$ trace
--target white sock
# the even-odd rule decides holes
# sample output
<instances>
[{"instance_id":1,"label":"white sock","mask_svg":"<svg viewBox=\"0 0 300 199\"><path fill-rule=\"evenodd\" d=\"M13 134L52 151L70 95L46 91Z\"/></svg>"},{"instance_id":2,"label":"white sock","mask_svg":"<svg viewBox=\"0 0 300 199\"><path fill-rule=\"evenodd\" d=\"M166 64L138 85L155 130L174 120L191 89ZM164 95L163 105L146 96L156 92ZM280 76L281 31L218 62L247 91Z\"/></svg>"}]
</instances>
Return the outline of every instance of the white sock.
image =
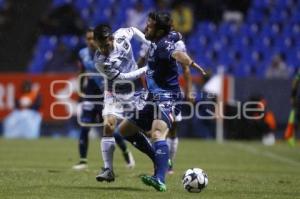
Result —
<instances>
[{"instance_id":1,"label":"white sock","mask_svg":"<svg viewBox=\"0 0 300 199\"><path fill-rule=\"evenodd\" d=\"M178 146L178 137L174 138L167 138L167 144L169 148L170 155L170 159L173 160L175 159L173 158L175 158Z\"/></svg>"},{"instance_id":2,"label":"white sock","mask_svg":"<svg viewBox=\"0 0 300 199\"><path fill-rule=\"evenodd\" d=\"M104 164L104 168L114 169L113 168L113 155L115 148L115 138L113 137L102 137L101 142L101 147L102 157Z\"/></svg>"}]
</instances>

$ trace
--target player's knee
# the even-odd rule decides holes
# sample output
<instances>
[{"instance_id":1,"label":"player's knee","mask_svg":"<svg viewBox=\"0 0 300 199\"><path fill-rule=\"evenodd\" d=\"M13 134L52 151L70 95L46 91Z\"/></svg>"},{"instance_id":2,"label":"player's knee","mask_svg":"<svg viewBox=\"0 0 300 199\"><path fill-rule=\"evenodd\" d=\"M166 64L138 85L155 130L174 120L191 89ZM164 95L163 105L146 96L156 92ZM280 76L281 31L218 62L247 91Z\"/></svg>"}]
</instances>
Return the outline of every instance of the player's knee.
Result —
<instances>
[{"instance_id":1,"label":"player's knee","mask_svg":"<svg viewBox=\"0 0 300 199\"><path fill-rule=\"evenodd\" d=\"M153 141L157 140L161 140L165 139L167 135L169 130L167 125L166 123L162 121L157 120L153 122L151 133L151 137Z\"/></svg>"},{"instance_id":2,"label":"player's knee","mask_svg":"<svg viewBox=\"0 0 300 199\"><path fill-rule=\"evenodd\" d=\"M151 138L153 141L158 140L164 139L164 137L163 137L161 132L158 130L154 130L151 134Z\"/></svg>"},{"instance_id":3,"label":"player's knee","mask_svg":"<svg viewBox=\"0 0 300 199\"><path fill-rule=\"evenodd\" d=\"M111 136L113 133L115 129L117 122L116 118L112 117L108 117L104 119L104 133L106 136L109 135Z\"/></svg>"}]
</instances>

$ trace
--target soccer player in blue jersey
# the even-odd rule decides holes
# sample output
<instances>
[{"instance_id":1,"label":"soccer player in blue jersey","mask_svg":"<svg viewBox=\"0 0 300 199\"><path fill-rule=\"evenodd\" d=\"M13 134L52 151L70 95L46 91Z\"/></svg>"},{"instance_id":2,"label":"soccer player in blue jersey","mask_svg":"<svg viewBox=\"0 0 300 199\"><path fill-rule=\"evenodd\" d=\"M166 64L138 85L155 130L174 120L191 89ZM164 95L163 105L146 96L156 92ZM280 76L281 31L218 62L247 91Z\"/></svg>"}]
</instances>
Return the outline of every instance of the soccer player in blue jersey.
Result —
<instances>
[{"instance_id":1,"label":"soccer player in blue jersey","mask_svg":"<svg viewBox=\"0 0 300 199\"><path fill-rule=\"evenodd\" d=\"M98 122L102 122L102 112L103 106L98 102L103 102L103 98L95 97L103 95L103 81L101 77L91 75L81 79L80 85L81 87L80 91L86 96L81 98L81 105L82 111L80 121L85 124L90 124ZM93 29L88 29L85 35L85 39L87 47L84 48L79 51L79 55L82 67L82 73L98 73L95 68L93 59L96 51L96 46L94 40L94 36ZM88 139L88 134L91 128L87 126L81 126L79 141L79 151L80 159L79 163L71 167L75 170L84 170L88 167L87 163ZM133 157L131 153L127 148L127 146L123 138L120 134L116 133L114 135L116 142L122 151L126 164L128 168L134 167L135 163Z\"/></svg>"},{"instance_id":2,"label":"soccer player in blue jersey","mask_svg":"<svg viewBox=\"0 0 300 199\"><path fill-rule=\"evenodd\" d=\"M148 52L148 65L149 69L146 73L146 80L149 93L146 106L141 110L132 115L130 119L123 121L119 128L122 135L127 136L131 134L136 133L141 129L146 132L148 131L152 140L155 154L154 167L154 176L143 175L141 178L146 185L152 186L159 191L166 191L165 179L165 175L168 169L169 151L166 139L169 129L171 128L174 121L175 113L175 105L182 100L178 79L177 63L180 63L183 68L188 85L191 85L191 79L189 69L189 65L198 68L205 73L202 68L198 65L184 52L175 50L175 43L181 39L181 35L177 32L171 31L172 22L169 13L163 12L151 12L148 17L147 25L145 31L145 37L152 42ZM186 97L192 101L191 88L187 89Z\"/></svg>"}]
</instances>

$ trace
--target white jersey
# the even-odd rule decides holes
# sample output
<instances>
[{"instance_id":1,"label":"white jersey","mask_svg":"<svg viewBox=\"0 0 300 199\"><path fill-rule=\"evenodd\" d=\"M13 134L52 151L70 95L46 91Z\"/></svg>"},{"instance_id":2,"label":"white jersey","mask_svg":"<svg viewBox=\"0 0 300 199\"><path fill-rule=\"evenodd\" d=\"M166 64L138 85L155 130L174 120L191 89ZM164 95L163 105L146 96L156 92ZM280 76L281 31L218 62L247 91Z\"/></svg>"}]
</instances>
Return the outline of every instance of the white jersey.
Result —
<instances>
[{"instance_id":1,"label":"white jersey","mask_svg":"<svg viewBox=\"0 0 300 199\"><path fill-rule=\"evenodd\" d=\"M96 69L106 77L108 81L108 85L107 89L112 92L113 81L117 79L120 73L128 73L134 71L138 69L138 67L134 58L131 43L130 45L130 40L134 37L143 42L144 43L150 43L145 38L144 34L137 29L133 27L129 28L123 28L119 29L113 34L114 38L113 45L114 49L107 57L101 54L100 51L96 51L95 58L94 57L95 65Z\"/></svg>"},{"instance_id":2,"label":"white jersey","mask_svg":"<svg viewBox=\"0 0 300 199\"><path fill-rule=\"evenodd\" d=\"M123 85L118 83L118 85L114 90L116 93L112 93L113 85L115 80L121 79L122 74L127 74L136 72L138 68L134 58L131 45L130 40L134 37L144 43L150 43L145 38L144 34L135 28L121 28L114 33L114 40L113 44L114 48L112 52L106 57L99 52L101 51L96 51L94 60L96 69L105 76L107 81L107 85L105 89L104 102L104 108L102 112L103 116L109 115L113 115L123 119L125 109L128 110L128 106L134 107L138 107L141 105L139 96L128 94L133 91L127 84Z\"/></svg>"},{"instance_id":3,"label":"white jersey","mask_svg":"<svg viewBox=\"0 0 300 199\"><path fill-rule=\"evenodd\" d=\"M181 40L177 41L174 45L175 47L174 51L176 51L187 52L185 43ZM141 49L139 53L140 57L144 57L146 56L148 51L149 51L150 45L148 43L144 43L141 47Z\"/></svg>"}]
</instances>

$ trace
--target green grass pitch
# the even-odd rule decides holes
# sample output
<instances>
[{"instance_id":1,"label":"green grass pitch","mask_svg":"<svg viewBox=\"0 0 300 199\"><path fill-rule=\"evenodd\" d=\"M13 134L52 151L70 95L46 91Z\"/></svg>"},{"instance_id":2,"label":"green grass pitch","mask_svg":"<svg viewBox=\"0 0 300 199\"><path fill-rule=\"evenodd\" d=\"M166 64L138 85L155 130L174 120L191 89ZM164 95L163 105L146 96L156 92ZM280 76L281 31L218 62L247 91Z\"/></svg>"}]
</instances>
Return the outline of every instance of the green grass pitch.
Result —
<instances>
[{"instance_id":1,"label":"green grass pitch","mask_svg":"<svg viewBox=\"0 0 300 199\"><path fill-rule=\"evenodd\" d=\"M157 198L176 199L195 198L214 199L300 199L300 147L290 148L284 143L279 143L271 147L262 146L259 142L226 142L222 144L218 144L213 141L193 140L181 139L175 165L175 174L167 177L167 192L159 193L152 188L143 185L138 176L144 173L151 174L153 169L150 160L145 156L131 147L137 164L134 170L126 169L119 149L116 149L115 158L115 172L117 176L116 181L112 183L100 183L95 180L95 176L102 165L99 149L99 142L95 140L90 141L89 158L89 170L84 172L76 172L71 170L71 166L78 161L77 141L72 139L43 139L27 141L21 140L6 140L0 139L0 198L45 199L49 198L60 199L80 199L85 198L90 199L94 198L105 199L153 199ZM201 193L189 193L182 188L181 178L184 171L192 167L200 167L207 172L209 180L209 186Z\"/></svg>"}]
</instances>

